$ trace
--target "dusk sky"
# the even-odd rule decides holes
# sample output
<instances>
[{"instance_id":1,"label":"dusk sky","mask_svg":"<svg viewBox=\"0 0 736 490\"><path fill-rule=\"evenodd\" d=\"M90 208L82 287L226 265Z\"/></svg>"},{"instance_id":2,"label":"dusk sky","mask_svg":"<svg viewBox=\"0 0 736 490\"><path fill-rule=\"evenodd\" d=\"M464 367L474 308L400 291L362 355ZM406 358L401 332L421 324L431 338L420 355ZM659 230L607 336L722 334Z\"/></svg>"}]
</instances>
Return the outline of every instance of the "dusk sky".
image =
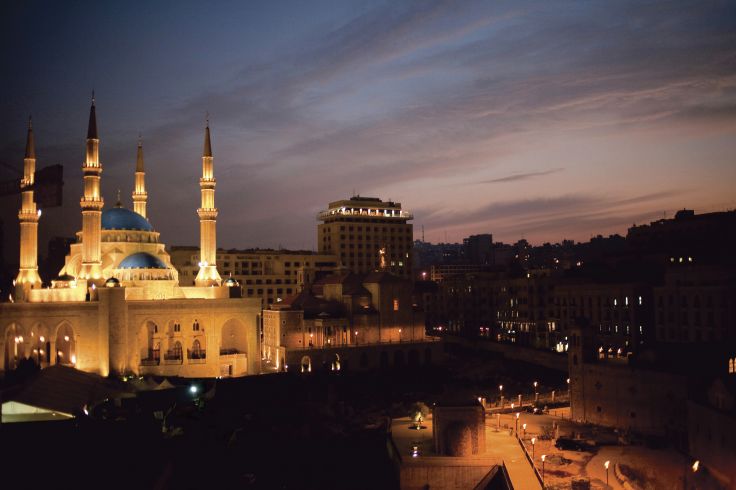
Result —
<instances>
[{"instance_id":1,"label":"dusk sky","mask_svg":"<svg viewBox=\"0 0 736 490\"><path fill-rule=\"evenodd\" d=\"M523 236L533 243L566 239L585 241L595 234L625 233L628 226L648 222L687 206L699 213L736 208L736 2L552 1L411 2L313 1L157 2L3 2L0 11L1 62L0 79L0 181L15 178L8 165L21 171L27 118L33 114L39 168L60 162L65 168L64 207L43 211L39 249L45 255L48 236L71 235L80 228L81 171L91 90L96 92L103 191L107 207L114 205L117 188L130 208L138 132L143 133L149 218L167 245L197 245L202 143L206 111L210 113L218 205L218 245L225 247L283 247L313 249L316 245L316 214L330 202L357 194L398 201L414 215L414 237L420 238L423 224L427 241L458 241L469 234L493 233L495 241L514 242ZM17 210L20 197L2 197L6 256L17 253Z\"/></svg>"}]
</instances>

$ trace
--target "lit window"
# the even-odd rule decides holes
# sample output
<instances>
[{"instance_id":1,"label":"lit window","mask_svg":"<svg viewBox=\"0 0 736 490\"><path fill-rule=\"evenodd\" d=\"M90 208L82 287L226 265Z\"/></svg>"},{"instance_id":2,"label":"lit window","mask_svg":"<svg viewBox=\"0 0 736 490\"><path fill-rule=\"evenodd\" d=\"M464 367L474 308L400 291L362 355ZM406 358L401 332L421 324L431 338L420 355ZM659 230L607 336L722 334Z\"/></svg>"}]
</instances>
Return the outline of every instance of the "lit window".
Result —
<instances>
[{"instance_id":1,"label":"lit window","mask_svg":"<svg viewBox=\"0 0 736 490\"><path fill-rule=\"evenodd\" d=\"M394 311L398 311L399 309L399 300L395 298L394 300L393 298L393 309Z\"/></svg>"},{"instance_id":2,"label":"lit window","mask_svg":"<svg viewBox=\"0 0 736 490\"><path fill-rule=\"evenodd\" d=\"M642 305L643 301L642 303L642 296L639 296L638 299L638 304L641 305Z\"/></svg>"}]
</instances>

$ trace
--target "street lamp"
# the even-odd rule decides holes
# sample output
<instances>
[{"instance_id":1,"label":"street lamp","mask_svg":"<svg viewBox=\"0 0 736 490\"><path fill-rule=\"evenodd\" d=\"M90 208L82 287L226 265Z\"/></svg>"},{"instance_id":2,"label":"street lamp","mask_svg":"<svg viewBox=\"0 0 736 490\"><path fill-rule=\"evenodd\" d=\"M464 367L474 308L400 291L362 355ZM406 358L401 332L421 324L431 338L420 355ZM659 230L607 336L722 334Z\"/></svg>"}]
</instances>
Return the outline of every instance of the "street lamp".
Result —
<instances>
[{"instance_id":1,"label":"street lamp","mask_svg":"<svg viewBox=\"0 0 736 490\"><path fill-rule=\"evenodd\" d=\"M609 470L610 460L606 460L604 463L604 465L606 472L606 484L608 487L609 483Z\"/></svg>"},{"instance_id":2,"label":"street lamp","mask_svg":"<svg viewBox=\"0 0 736 490\"><path fill-rule=\"evenodd\" d=\"M535 402L539 401L538 400L538 392L537 388L538 386L538 382L536 381L534 381L533 386L534 386L535 398Z\"/></svg>"},{"instance_id":3,"label":"street lamp","mask_svg":"<svg viewBox=\"0 0 736 490\"><path fill-rule=\"evenodd\" d=\"M534 460L534 455L535 449L536 437L532 437L531 442L533 451L532 458L532 463Z\"/></svg>"},{"instance_id":4,"label":"street lamp","mask_svg":"<svg viewBox=\"0 0 736 490\"><path fill-rule=\"evenodd\" d=\"M691 468L693 473L695 473L698 471L700 462L698 461L700 460L696 460L692 465ZM687 481L687 469L684 474L683 480L684 486L684 490L687 490L688 486Z\"/></svg>"},{"instance_id":5,"label":"street lamp","mask_svg":"<svg viewBox=\"0 0 736 490\"><path fill-rule=\"evenodd\" d=\"M501 408L503 408L504 403L503 390L503 385L499 385L499 389L500 399Z\"/></svg>"},{"instance_id":6,"label":"street lamp","mask_svg":"<svg viewBox=\"0 0 736 490\"><path fill-rule=\"evenodd\" d=\"M527 425L525 422L522 426L523 430L524 434L523 432L523 437L527 436L526 435L526 431Z\"/></svg>"},{"instance_id":7,"label":"street lamp","mask_svg":"<svg viewBox=\"0 0 736 490\"><path fill-rule=\"evenodd\" d=\"M544 483L545 477L545 462L546 456L544 453L542 456L541 454L542 468L542 480Z\"/></svg>"},{"instance_id":8,"label":"street lamp","mask_svg":"<svg viewBox=\"0 0 736 490\"><path fill-rule=\"evenodd\" d=\"M516 424L515 431L518 439L518 423L520 415L520 414L518 411L515 415L515 422Z\"/></svg>"}]
</instances>

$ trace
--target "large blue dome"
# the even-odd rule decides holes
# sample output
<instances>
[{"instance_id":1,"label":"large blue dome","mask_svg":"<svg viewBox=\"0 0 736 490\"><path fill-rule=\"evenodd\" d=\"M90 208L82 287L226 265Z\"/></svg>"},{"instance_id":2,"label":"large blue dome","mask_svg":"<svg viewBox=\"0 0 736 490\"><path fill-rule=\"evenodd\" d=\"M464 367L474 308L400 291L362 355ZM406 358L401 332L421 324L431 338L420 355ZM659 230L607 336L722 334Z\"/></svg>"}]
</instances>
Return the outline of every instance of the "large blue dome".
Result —
<instances>
[{"instance_id":1,"label":"large blue dome","mask_svg":"<svg viewBox=\"0 0 736 490\"><path fill-rule=\"evenodd\" d=\"M101 228L107 230L132 230L153 231L152 225L141 215L125 208L121 207L113 207L102 212L101 221Z\"/></svg>"},{"instance_id":2,"label":"large blue dome","mask_svg":"<svg viewBox=\"0 0 736 490\"><path fill-rule=\"evenodd\" d=\"M139 252L130 255L123 259L118 266L119 269L166 269L167 267L160 259L148 253L143 252Z\"/></svg>"}]
</instances>

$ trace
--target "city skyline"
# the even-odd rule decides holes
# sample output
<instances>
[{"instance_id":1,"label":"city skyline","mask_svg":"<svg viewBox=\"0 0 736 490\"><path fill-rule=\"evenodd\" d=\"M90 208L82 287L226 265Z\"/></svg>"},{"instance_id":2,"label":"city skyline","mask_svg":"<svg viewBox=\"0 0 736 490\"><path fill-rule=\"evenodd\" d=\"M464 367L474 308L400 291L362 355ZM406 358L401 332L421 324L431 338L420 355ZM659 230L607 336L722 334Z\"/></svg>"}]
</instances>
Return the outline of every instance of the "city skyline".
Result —
<instances>
[{"instance_id":1,"label":"city skyline","mask_svg":"<svg viewBox=\"0 0 736 490\"><path fill-rule=\"evenodd\" d=\"M733 155L736 148L736 44L733 6L692 2L649 4L564 3L553 6L531 2L490 8L484 4L324 2L313 8L288 4L224 4L215 10L192 4L102 6L84 3L68 6L41 3L5 5L3 62L17 68L1 75L5 91L0 149L3 181L14 177L7 166L21 168L27 116L33 113L39 168L58 163L65 165L64 207L45 211L39 228L42 245L51 235L70 235L80 229L78 210L87 108L92 88L97 94L103 193L110 208L119 188L129 208L138 133L142 132L149 190L149 215L164 237L180 236L181 245L197 243L197 206L202 134L206 112L210 112L220 213L219 244L225 247L316 248L316 214L332 201L358 194L396 200L414 214L414 237L420 238L423 224L428 242L458 241L471 234L492 233L498 241L513 242L523 237L535 244L613 233L691 207L698 213L735 208L729 185L736 177ZM6 260L15 258L17 196L3 196Z\"/></svg>"}]
</instances>

